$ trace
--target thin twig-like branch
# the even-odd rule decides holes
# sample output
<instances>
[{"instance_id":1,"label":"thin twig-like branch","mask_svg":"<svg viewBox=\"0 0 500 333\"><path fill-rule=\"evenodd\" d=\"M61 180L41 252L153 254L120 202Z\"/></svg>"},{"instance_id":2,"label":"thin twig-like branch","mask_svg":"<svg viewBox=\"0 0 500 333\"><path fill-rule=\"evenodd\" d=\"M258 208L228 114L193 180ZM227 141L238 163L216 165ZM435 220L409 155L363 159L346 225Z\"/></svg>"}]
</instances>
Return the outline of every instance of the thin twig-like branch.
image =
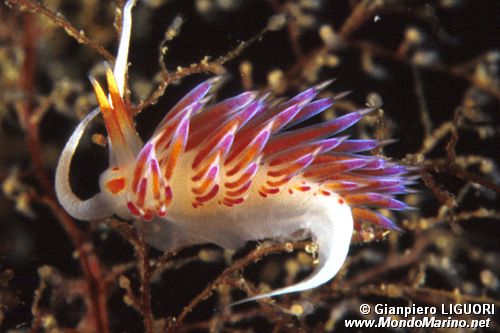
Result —
<instances>
[{"instance_id":1,"label":"thin twig-like branch","mask_svg":"<svg viewBox=\"0 0 500 333\"><path fill-rule=\"evenodd\" d=\"M155 104L161 96L163 96L168 85L192 74L209 73L220 75L225 71L223 66L240 55L244 50L264 36L268 32L272 30L271 26L267 26L249 40L240 43L237 47L213 61L208 61L206 57L198 62L188 67L181 67L174 73L167 72L165 66L160 66L163 80L154 92L145 100L141 102L138 106L134 108L134 114L140 113L142 109ZM160 48L160 54L159 59L163 62L163 48Z\"/></svg>"},{"instance_id":2,"label":"thin twig-like branch","mask_svg":"<svg viewBox=\"0 0 500 333\"><path fill-rule=\"evenodd\" d=\"M25 98L19 108L19 118L27 137L27 144L33 164L34 171L37 178L46 193L54 194L52 184L44 171L39 136L39 120L35 115L36 111L34 103L31 98ZM32 15L24 14L23 19L24 26L23 39L24 59L21 70L22 75L20 80L21 90L28 96L34 96L35 92L35 75L37 63L37 57L36 46L38 34L36 24Z\"/></svg>"},{"instance_id":3,"label":"thin twig-like branch","mask_svg":"<svg viewBox=\"0 0 500 333\"><path fill-rule=\"evenodd\" d=\"M151 301L150 286L152 273L150 264L149 255L149 249L142 234L139 234L139 247L137 253L138 266L141 278L141 304L144 326L146 333L153 333L153 324L154 320L152 311L151 306Z\"/></svg>"},{"instance_id":4,"label":"thin twig-like branch","mask_svg":"<svg viewBox=\"0 0 500 333\"><path fill-rule=\"evenodd\" d=\"M72 24L59 13L55 13L40 3L34 0L7 0L7 3L11 5L17 5L22 10L37 13L45 17L50 21L64 29L68 35L77 41L77 42L88 46L103 56L106 60L112 64L114 64L115 58L103 47L86 36L82 30L78 31Z\"/></svg>"},{"instance_id":5,"label":"thin twig-like branch","mask_svg":"<svg viewBox=\"0 0 500 333\"><path fill-rule=\"evenodd\" d=\"M263 257L276 252L289 252L289 245L285 244L276 244L270 246L257 248L253 251L243 258L238 260L225 270L198 295L185 307L173 325L167 329L167 332L174 332L176 328L180 326L188 314L200 303L209 297L216 288L220 285L226 283L227 279L230 279L232 275L243 269L247 266L259 260ZM293 249L304 249L311 242L304 241L293 243Z\"/></svg>"},{"instance_id":6,"label":"thin twig-like branch","mask_svg":"<svg viewBox=\"0 0 500 333\"><path fill-rule=\"evenodd\" d=\"M500 185L494 183L474 173L468 171L455 164L446 162L434 161L426 165L425 168L430 171L435 171L441 173L448 173L453 175L464 180L473 182L481 185L487 188L496 192L496 193L500 193Z\"/></svg>"},{"instance_id":7,"label":"thin twig-like branch","mask_svg":"<svg viewBox=\"0 0 500 333\"><path fill-rule=\"evenodd\" d=\"M43 204L50 208L52 212L62 225L68 235L69 235L78 254L78 258L86 281L90 299L91 309L96 325L97 332L109 333L109 321L107 309L107 283L102 277L101 269L99 261L93 252L90 243L87 243L83 234L76 226L73 221L52 197L43 195L40 199Z\"/></svg>"}]
</instances>

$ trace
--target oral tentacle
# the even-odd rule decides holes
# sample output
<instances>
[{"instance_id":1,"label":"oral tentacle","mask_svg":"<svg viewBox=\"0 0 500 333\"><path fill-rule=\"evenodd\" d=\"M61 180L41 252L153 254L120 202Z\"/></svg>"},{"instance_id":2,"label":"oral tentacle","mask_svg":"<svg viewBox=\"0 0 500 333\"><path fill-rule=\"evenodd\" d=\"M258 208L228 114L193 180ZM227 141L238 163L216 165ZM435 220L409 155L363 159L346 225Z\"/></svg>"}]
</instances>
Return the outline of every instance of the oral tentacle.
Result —
<instances>
[{"instance_id":1,"label":"oral tentacle","mask_svg":"<svg viewBox=\"0 0 500 333\"><path fill-rule=\"evenodd\" d=\"M56 169L55 178L55 187L57 198L65 210L72 216L77 219L84 220L92 220L107 217L113 214L112 208L104 198L103 194L99 193L86 200L81 199L72 191L70 180L70 169L73 157L81 138L85 131L88 125L95 117L99 113L99 109L94 109L79 124L67 142L63 149Z\"/></svg>"}]
</instances>

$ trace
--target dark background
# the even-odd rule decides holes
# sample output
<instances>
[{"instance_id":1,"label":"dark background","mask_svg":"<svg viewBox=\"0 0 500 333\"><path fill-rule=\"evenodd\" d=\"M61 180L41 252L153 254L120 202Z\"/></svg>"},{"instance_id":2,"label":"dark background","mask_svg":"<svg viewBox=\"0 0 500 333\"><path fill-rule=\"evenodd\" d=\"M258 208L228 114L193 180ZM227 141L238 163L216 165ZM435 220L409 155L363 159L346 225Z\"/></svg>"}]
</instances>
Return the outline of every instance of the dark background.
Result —
<instances>
[{"instance_id":1,"label":"dark background","mask_svg":"<svg viewBox=\"0 0 500 333\"><path fill-rule=\"evenodd\" d=\"M377 12L381 20L368 20L350 36L343 49L329 51L340 59L339 66L321 68L314 83L296 76L283 95L289 96L316 82L336 78L329 92L353 90L346 100L362 108L369 92L376 92L382 97L384 114L397 142L385 148L385 155L400 159L419 150L425 135L420 116L421 107L416 93L414 72L410 63L413 51L431 50L440 60L418 68L425 100L435 127L453 120L456 109L465 105L466 96L471 96L479 118L466 119L459 131L458 156L478 156L498 162L500 34L500 2L493 0L458 1L396 1ZM61 225L49 209L35 200L29 201L31 217L15 208L20 196L28 188L36 193L45 192L35 177L16 109L16 82L9 81L5 69L0 73L4 87L1 95L0 174L4 183L15 167L19 170L20 189L13 195L0 195L0 272L13 271L13 278L1 286L0 302L4 318L0 323L0 331L27 330L32 324L31 307L35 291L39 285L38 269L45 265L54 267L65 282L78 280L81 275L79 264L72 256L74 248ZM140 81L150 87L157 72L158 47L168 26L177 15L182 15L184 22L179 36L169 43L166 64L169 71L199 62L206 54L215 60L262 30L279 6L299 6L299 1L235 1L229 9L214 3L211 12L200 12L194 1L168 1L156 8L140 3L134 10L134 27L131 40L129 78L133 102L141 99L132 82ZM486 270L498 279L499 246L498 193L479 187L466 191L453 214L484 208L496 212L496 217L472 218L456 222L448 214L445 219L437 214L442 204L433 192L420 182L414 187L420 191L416 213L400 216L408 231L398 236L397 245L402 253L420 237L414 233L419 219L430 218L430 228L451 238L450 252L441 251L438 244L422 254L421 264L428 265L424 287L450 291L458 287L462 293L477 296L484 295L498 301L499 287L486 287L480 273ZM103 59L91 49L72 40L63 31L40 17L35 90L37 96L53 96L61 80L69 79L69 92L61 97L63 106L51 105L43 116L39 129L45 170L52 178L59 151L86 109L81 97L87 96L89 110L95 105L86 75L99 71ZM242 89L238 68L242 61L250 61L253 66L254 89L267 87L267 74L276 68L287 72L323 45L317 29L325 23L339 30L351 14L355 1L325 1L316 9L301 8L303 15L309 15L314 23L309 27L299 27L299 44L305 58L294 56L288 29L267 33L226 65L227 79L219 94L219 99L239 93ZM221 259L212 264L194 260L180 268L166 271L152 286L152 306L156 318L174 317L228 265ZM116 39L113 35L113 4L101 0L90 14L82 14L88 4L78 1L62 1L60 7L51 9L60 12L78 28L84 29L90 37L114 53ZM98 191L97 177L107 166L106 151L85 138L74 162L73 179L75 191L84 198ZM116 232L106 227L77 223L91 241L103 265L107 267L134 260L134 248ZM211 75L195 74L169 87L157 104L143 111L137 118L139 134L146 139L170 107L196 84ZM77 327L86 306L80 297L55 297L60 287L55 283L43 291L40 307L55 315L61 327ZM122 302L123 291L116 287L109 297L110 324L113 332L139 332L143 330L141 316ZM13 22L11 34L2 24L0 46L5 53L0 60L6 63L22 50L19 43L23 30L23 13L15 6L11 9L1 4L1 15ZM284 326L283 331L306 330L322 331L331 311L352 296L334 293L305 319L297 320L297 327ZM249 330L264 332L274 330L275 318L264 313L226 324L222 331ZM432 173L439 187L457 199L469 182L450 173ZM418 27L425 41L406 55L398 57L396 53L408 27ZM388 52L374 54L373 61L386 73L381 78L363 67L362 60L367 49L359 45L363 40ZM386 241L352 245L351 257L365 252L385 259L390 247ZM245 273L251 281L258 282L267 266L283 265L285 255L274 255L250 267ZM189 323L208 320L218 311L215 295L196 308L188 318ZM477 88L473 81L481 63L485 65L498 96ZM418 262L369 282L404 282ZM367 301L404 305L411 296L399 299L373 295L360 295ZM445 158L446 139L423 158L430 161ZM467 169L498 185L498 170L485 174L475 165ZM449 260L457 272L438 268L443 262L429 264L432 255ZM346 274L353 277L374 263L368 260L368 264L358 263ZM492 127L494 132L486 139L480 138L475 128ZM198 255L198 247L180 252L179 260ZM469 62L472 66L458 76L453 69ZM270 284L275 288L283 283L284 271ZM133 282L137 277L137 271L131 270L127 274ZM354 310L341 318L360 317ZM103 133L102 125L96 124L93 130ZM254 244L236 254L242 257ZM216 247L208 246L209 250L219 251ZM343 329L340 320L335 327ZM155 249L152 256L161 255Z\"/></svg>"}]
</instances>

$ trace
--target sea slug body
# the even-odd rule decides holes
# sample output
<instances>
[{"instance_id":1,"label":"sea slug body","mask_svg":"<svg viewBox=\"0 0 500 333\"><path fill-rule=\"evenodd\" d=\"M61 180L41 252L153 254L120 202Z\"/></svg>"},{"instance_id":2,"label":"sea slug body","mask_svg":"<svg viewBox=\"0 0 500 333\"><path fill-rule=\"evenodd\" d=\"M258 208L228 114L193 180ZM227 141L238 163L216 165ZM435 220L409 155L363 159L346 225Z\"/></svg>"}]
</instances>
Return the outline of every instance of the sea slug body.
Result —
<instances>
[{"instance_id":1,"label":"sea slug body","mask_svg":"<svg viewBox=\"0 0 500 333\"><path fill-rule=\"evenodd\" d=\"M211 95L217 85L218 78L208 80L198 85L168 112L147 142L143 143L136 132L133 117L122 99L123 95L133 1L128 1L125 7L121 42L114 71L107 70L107 94L98 82L92 79L99 107L82 120L63 149L56 173L56 189L59 200L70 215L82 221L114 216L133 221L145 229L147 240L152 246L164 250L174 250L195 244L212 243L225 248L238 248L250 240L274 239L278 241L296 240L311 237L319 246L319 264L309 278L294 285L252 298L254 299L310 289L326 282L337 273L346 258L354 228L359 228L364 223L371 223L387 229L398 229L390 219L377 212L378 208L401 210L406 208L406 204L396 199L395 195L404 193L410 183L405 167L380 157L362 154L383 144L375 140L354 140L339 134L360 120L370 109L357 111L326 122L297 129L293 127L331 107L336 98L316 98L329 82L305 90L289 100L279 101L259 92L246 92L216 103L211 102ZM100 192L88 200L82 201L71 190L69 174L72 157L87 126L100 110L109 136L110 157L109 167L100 177Z\"/></svg>"}]
</instances>

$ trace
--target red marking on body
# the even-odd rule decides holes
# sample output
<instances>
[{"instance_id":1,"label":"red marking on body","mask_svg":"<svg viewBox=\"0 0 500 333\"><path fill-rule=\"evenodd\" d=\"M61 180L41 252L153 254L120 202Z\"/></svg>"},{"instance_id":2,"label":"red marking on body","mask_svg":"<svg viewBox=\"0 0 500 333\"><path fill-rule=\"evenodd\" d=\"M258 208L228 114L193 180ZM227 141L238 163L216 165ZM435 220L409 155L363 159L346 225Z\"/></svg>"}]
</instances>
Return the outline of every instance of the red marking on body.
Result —
<instances>
[{"instance_id":1,"label":"red marking on body","mask_svg":"<svg viewBox=\"0 0 500 333\"><path fill-rule=\"evenodd\" d=\"M147 221L151 221L153 219L154 215L151 211L152 210L146 210L143 215L142 218L143 220Z\"/></svg>"},{"instance_id":2,"label":"red marking on body","mask_svg":"<svg viewBox=\"0 0 500 333\"><path fill-rule=\"evenodd\" d=\"M347 191L357 189L361 187L362 185L358 183L345 181L340 181L336 182L332 181L327 181L322 184L322 186L326 187L326 188L335 192L340 191Z\"/></svg>"},{"instance_id":3,"label":"red marking on body","mask_svg":"<svg viewBox=\"0 0 500 333\"><path fill-rule=\"evenodd\" d=\"M165 177L168 181L172 176L173 172L181 153L183 152L187 138L189 125L189 117L184 117L178 127L176 131L174 140L171 145L168 157L165 168Z\"/></svg>"},{"instance_id":4,"label":"red marking on body","mask_svg":"<svg viewBox=\"0 0 500 333\"><path fill-rule=\"evenodd\" d=\"M231 182L227 182L223 185L227 188L232 189L237 188L241 186L247 182L256 174L258 167L257 163L252 163L241 177L235 181Z\"/></svg>"},{"instance_id":5,"label":"red marking on body","mask_svg":"<svg viewBox=\"0 0 500 333\"><path fill-rule=\"evenodd\" d=\"M152 174L152 186L154 198L155 200L159 200L161 195L160 190L160 174L159 176L160 171L159 168L158 163L155 159L151 159L150 166Z\"/></svg>"},{"instance_id":6,"label":"red marking on body","mask_svg":"<svg viewBox=\"0 0 500 333\"><path fill-rule=\"evenodd\" d=\"M203 167L190 179L194 182L196 182L202 179L202 178L211 166L216 163L217 159L219 158L219 154L213 154L205 161L204 162Z\"/></svg>"},{"instance_id":7,"label":"red marking on body","mask_svg":"<svg viewBox=\"0 0 500 333\"><path fill-rule=\"evenodd\" d=\"M308 191L312 188L310 186L304 185L298 185L294 187L297 190L304 192Z\"/></svg>"},{"instance_id":8,"label":"red marking on body","mask_svg":"<svg viewBox=\"0 0 500 333\"><path fill-rule=\"evenodd\" d=\"M170 121L172 119L185 109L188 106L199 100L205 96L211 88L212 84L206 80L200 84L193 89L186 96L173 107L167 115L162 122L163 123Z\"/></svg>"},{"instance_id":9,"label":"red marking on body","mask_svg":"<svg viewBox=\"0 0 500 333\"><path fill-rule=\"evenodd\" d=\"M311 167L305 172L304 172L303 176L309 178L319 178L317 179L329 178L348 171L359 168L363 166L368 162L364 159L351 159L349 160L341 161L332 163L316 165Z\"/></svg>"},{"instance_id":10,"label":"red marking on body","mask_svg":"<svg viewBox=\"0 0 500 333\"><path fill-rule=\"evenodd\" d=\"M168 206L170 205L173 195L173 194L172 190L170 186L166 186L165 189L165 206L169 207Z\"/></svg>"},{"instance_id":11,"label":"red marking on body","mask_svg":"<svg viewBox=\"0 0 500 333\"><path fill-rule=\"evenodd\" d=\"M157 213L159 217L165 217L166 215L166 208L163 206L157 209Z\"/></svg>"},{"instance_id":12,"label":"red marking on body","mask_svg":"<svg viewBox=\"0 0 500 333\"><path fill-rule=\"evenodd\" d=\"M361 119L364 113L357 111L324 123L307 127L302 129L292 131L281 134L272 139L266 147L264 151L265 154L269 154L283 150L289 147L312 141L316 139L329 136L341 131L349 127Z\"/></svg>"},{"instance_id":13,"label":"red marking on body","mask_svg":"<svg viewBox=\"0 0 500 333\"><path fill-rule=\"evenodd\" d=\"M196 188L192 188L192 192L196 195L201 195L206 192L210 185L212 185L215 181L218 175L218 166L214 165L209 171L206 176L201 185L200 186Z\"/></svg>"},{"instance_id":14,"label":"red marking on body","mask_svg":"<svg viewBox=\"0 0 500 333\"><path fill-rule=\"evenodd\" d=\"M271 187L278 187L283 185L289 182L292 177L288 176L289 177L284 177L283 179L276 181L271 181L269 180L265 183Z\"/></svg>"},{"instance_id":15,"label":"red marking on body","mask_svg":"<svg viewBox=\"0 0 500 333\"><path fill-rule=\"evenodd\" d=\"M275 166L283 164L287 164L299 159L307 155L314 153L320 149L320 144L312 144L312 145L300 147L286 151L282 153L276 154L274 158L269 156L270 159L269 166Z\"/></svg>"},{"instance_id":16,"label":"red marking on body","mask_svg":"<svg viewBox=\"0 0 500 333\"><path fill-rule=\"evenodd\" d=\"M161 130L161 135L155 139L155 148L158 152L169 147L171 143L172 134L174 129L176 124L178 123L173 123L175 124L170 124Z\"/></svg>"},{"instance_id":17,"label":"red marking on body","mask_svg":"<svg viewBox=\"0 0 500 333\"><path fill-rule=\"evenodd\" d=\"M137 206L142 207L144 207L147 190L147 178L142 178L141 182L140 182L138 191L137 196L137 200L136 202Z\"/></svg>"},{"instance_id":18,"label":"red marking on body","mask_svg":"<svg viewBox=\"0 0 500 333\"><path fill-rule=\"evenodd\" d=\"M125 187L126 183L125 179L120 177L121 178L115 178L111 180L106 183L106 187L112 194L116 194L122 191Z\"/></svg>"},{"instance_id":19,"label":"red marking on body","mask_svg":"<svg viewBox=\"0 0 500 333\"><path fill-rule=\"evenodd\" d=\"M190 138L188 145L188 150L198 145L205 138L216 129L217 124L221 124L224 120L226 118L241 110L242 107L246 106L248 102L250 102L253 97L252 93L247 92L242 94L225 100L209 108L203 112L194 116L191 122L192 126L196 130Z\"/></svg>"},{"instance_id":20,"label":"red marking on body","mask_svg":"<svg viewBox=\"0 0 500 333\"><path fill-rule=\"evenodd\" d=\"M207 194L203 196L199 196L194 199L196 199L198 203L202 203L206 202L210 200L216 196L219 190L219 185L216 184Z\"/></svg>"},{"instance_id":21,"label":"red marking on body","mask_svg":"<svg viewBox=\"0 0 500 333\"><path fill-rule=\"evenodd\" d=\"M150 142L149 144L145 145L138 157L137 159L136 166L134 170L134 173L132 185L132 189L135 193L136 192L144 169L147 161L151 152L153 146Z\"/></svg>"},{"instance_id":22,"label":"red marking on body","mask_svg":"<svg viewBox=\"0 0 500 333\"><path fill-rule=\"evenodd\" d=\"M338 201L339 204L343 204L346 202L341 198L339 198Z\"/></svg>"},{"instance_id":23,"label":"red marking on body","mask_svg":"<svg viewBox=\"0 0 500 333\"><path fill-rule=\"evenodd\" d=\"M329 196L332 194L330 192L323 189L320 189L319 191L322 195Z\"/></svg>"},{"instance_id":24,"label":"red marking on body","mask_svg":"<svg viewBox=\"0 0 500 333\"><path fill-rule=\"evenodd\" d=\"M252 181L250 180L244 185L240 188L234 191L228 191L227 190L226 195L233 197L236 197L241 196L251 187L252 183Z\"/></svg>"},{"instance_id":25,"label":"red marking on body","mask_svg":"<svg viewBox=\"0 0 500 333\"><path fill-rule=\"evenodd\" d=\"M131 214L135 216L140 216L141 214L137 207L131 202L129 202L131 201L127 202L127 207Z\"/></svg>"},{"instance_id":26,"label":"red marking on body","mask_svg":"<svg viewBox=\"0 0 500 333\"><path fill-rule=\"evenodd\" d=\"M364 221L378 225L385 228L394 228L394 224L390 219L383 215L375 212L369 209L359 208L353 208L352 213L354 220L360 221Z\"/></svg>"},{"instance_id":27,"label":"red marking on body","mask_svg":"<svg viewBox=\"0 0 500 333\"><path fill-rule=\"evenodd\" d=\"M231 169L226 173L229 178L237 173L250 162L253 161L259 152L259 146L255 146L251 145L247 150L247 151L242 152L242 156L239 162ZM225 166L228 163L226 162Z\"/></svg>"},{"instance_id":28,"label":"red marking on body","mask_svg":"<svg viewBox=\"0 0 500 333\"><path fill-rule=\"evenodd\" d=\"M285 126L286 125L298 114L301 109L302 108L297 105L293 105L278 114L274 117L273 118L273 125L272 132L275 133Z\"/></svg>"},{"instance_id":29,"label":"red marking on body","mask_svg":"<svg viewBox=\"0 0 500 333\"><path fill-rule=\"evenodd\" d=\"M215 152L221 148L221 146L228 145L227 139L233 141L235 131L236 131L238 123L234 120L223 125L217 132L213 134L213 138L206 143L196 156L191 167L195 169L202 163L211 152Z\"/></svg>"},{"instance_id":30,"label":"red marking on body","mask_svg":"<svg viewBox=\"0 0 500 333\"><path fill-rule=\"evenodd\" d=\"M268 188L265 186L261 186L261 189L264 193L269 194L276 194L280 192L280 189L278 188Z\"/></svg>"},{"instance_id":31,"label":"red marking on body","mask_svg":"<svg viewBox=\"0 0 500 333\"><path fill-rule=\"evenodd\" d=\"M245 199L240 197L241 198L234 198L236 199L228 198L224 198L224 203L227 204L234 205L243 203Z\"/></svg>"},{"instance_id":32,"label":"red marking on body","mask_svg":"<svg viewBox=\"0 0 500 333\"><path fill-rule=\"evenodd\" d=\"M268 171L268 175L272 177L277 177L288 176L293 175L301 170L311 163L314 158L312 154L311 154L304 156L297 160L293 163L286 167L278 170L274 170Z\"/></svg>"}]
</instances>

